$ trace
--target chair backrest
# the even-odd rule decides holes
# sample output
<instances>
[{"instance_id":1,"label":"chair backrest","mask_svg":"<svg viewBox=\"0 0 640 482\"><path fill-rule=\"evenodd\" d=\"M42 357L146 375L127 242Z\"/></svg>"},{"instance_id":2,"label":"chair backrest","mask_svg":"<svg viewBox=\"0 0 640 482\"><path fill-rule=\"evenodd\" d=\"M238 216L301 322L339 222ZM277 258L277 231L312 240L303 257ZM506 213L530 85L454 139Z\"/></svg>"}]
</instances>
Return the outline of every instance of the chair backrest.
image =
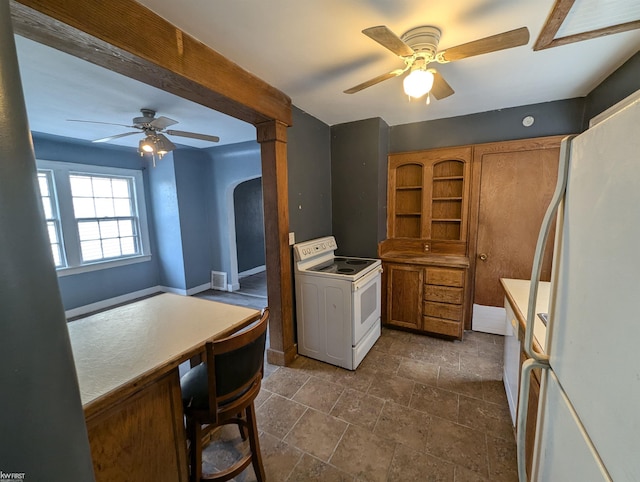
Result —
<instances>
[{"instance_id":1,"label":"chair backrest","mask_svg":"<svg viewBox=\"0 0 640 482\"><path fill-rule=\"evenodd\" d=\"M266 332L269 315L269 309L265 308L259 320L248 328L226 338L207 343L206 347L209 402L209 408L213 415L217 410L218 405L241 395L262 378L262 373L266 340Z\"/></svg>"}]
</instances>

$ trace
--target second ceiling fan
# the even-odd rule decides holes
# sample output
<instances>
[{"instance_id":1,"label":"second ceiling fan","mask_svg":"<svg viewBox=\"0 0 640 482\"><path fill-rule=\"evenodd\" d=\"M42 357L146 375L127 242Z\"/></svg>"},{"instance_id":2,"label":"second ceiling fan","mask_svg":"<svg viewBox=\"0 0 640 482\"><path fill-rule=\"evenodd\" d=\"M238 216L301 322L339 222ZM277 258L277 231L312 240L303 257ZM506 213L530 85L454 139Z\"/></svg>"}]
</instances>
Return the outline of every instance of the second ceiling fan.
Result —
<instances>
[{"instance_id":1,"label":"second ceiling fan","mask_svg":"<svg viewBox=\"0 0 640 482\"><path fill-rule=\"evenodd\" d=\"M443 99L453 94L454 90L434 68L427 68L431 62L446 63L483 54L528 44L529 38L529 30L525 27L520 28L477 40L438 52L438 46L441 35L441 30L433 26L422 26L411 29L399 37L386 26L374 26L361 31L366 35L400 57L405 63L404 67L378 76L344 91L344 93L351 94L358 92L386 80L396 77L410 70L410 74L404 78L404 92L411 97L418 98L427 94L427 104L431 94L437 99Z\"/></svg>"}]
</instances>

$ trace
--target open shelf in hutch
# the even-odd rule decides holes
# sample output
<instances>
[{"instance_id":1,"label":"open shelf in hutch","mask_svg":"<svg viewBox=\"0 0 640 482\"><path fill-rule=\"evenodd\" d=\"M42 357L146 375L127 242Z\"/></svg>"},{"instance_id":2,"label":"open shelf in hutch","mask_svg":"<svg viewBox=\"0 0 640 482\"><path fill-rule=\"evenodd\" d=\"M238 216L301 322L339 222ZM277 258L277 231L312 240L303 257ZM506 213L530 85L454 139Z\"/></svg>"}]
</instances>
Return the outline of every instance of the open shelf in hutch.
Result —
<instances>
[{"instance_id":1,"label":"open shelf in hutch","mask_svg":"<svg viewBox=\"0 0 640 482\"><path fill-rule=\"evenodd\" d=\"M423 197L423 166L419 164L407 164L398 167L396 171L395 214L395 231L396 237L411 238L420 238L421 234L422 207Z\"/></svg>"},{"instance_id":2,"label":"open shelf in hutch","mask_svg":"<svg viewBox=\"0 0 640 482\"><path fill-rule=\"evenodd\" d=\"M464 162L456 160L444 160L433 164L431 203L431 239L448 240L461 240L462 213L464 188Z\"/></svg>"}]
</instances>

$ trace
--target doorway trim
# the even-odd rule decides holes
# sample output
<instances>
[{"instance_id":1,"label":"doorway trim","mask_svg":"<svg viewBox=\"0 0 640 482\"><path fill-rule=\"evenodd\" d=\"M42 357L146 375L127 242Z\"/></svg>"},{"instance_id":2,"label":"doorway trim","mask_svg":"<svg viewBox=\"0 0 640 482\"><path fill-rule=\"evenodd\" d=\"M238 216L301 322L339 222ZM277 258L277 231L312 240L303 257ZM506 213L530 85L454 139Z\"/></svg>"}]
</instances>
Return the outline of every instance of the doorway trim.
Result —
<instances>
[{"instance_id":1,"label":"doorway trim","mask_svg":"<svg viewBox=\"0 0 640 482\"><path fill-rule=\"evenodd\" d=\"M265 237L270 315L270 347L267 352L267 361L279 365L288 365L295 359L297 352L294 339L293 318L292 268L288 243L289 220L286 128L292 125L291 98L198 41L142 5L132 0L112 0L108 2L87 2L83 0L11 0L10 5L15 33L140 81L255 125L257 129L257 139L261 146L265 229L270 231Z\"/></svg>"}]
</instances>

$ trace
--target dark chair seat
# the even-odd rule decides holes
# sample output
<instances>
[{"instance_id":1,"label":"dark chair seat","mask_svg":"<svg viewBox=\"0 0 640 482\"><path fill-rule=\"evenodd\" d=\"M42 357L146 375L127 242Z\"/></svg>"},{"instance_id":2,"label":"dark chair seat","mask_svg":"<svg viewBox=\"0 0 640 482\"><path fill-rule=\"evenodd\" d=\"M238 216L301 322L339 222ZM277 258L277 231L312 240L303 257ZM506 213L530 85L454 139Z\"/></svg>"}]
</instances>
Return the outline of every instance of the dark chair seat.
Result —
<instances>
[{"instance_id":1,"label":"dark chair seat","mask_svg":"<svg viewBox=\"0 0 640 482\"><path fill-rule=\"evenodd\" d=\"M206 361L193 368L181 378L182 398L186 420L187 436L190 443L190 482L197 482L205 480L227 481L235 477L252 464L258 481L266 480L260 452L254 405L254 401L260 390L264 358L268 312L266 308L257 322L249 328L232 336L206 344ZM203 435L224 424L238 424L243 439L249 438L250 451L247 455L225 470L203 477L202 464ZM203 430L202 425L208 426Z\"/></svg>"}]
</instances>

